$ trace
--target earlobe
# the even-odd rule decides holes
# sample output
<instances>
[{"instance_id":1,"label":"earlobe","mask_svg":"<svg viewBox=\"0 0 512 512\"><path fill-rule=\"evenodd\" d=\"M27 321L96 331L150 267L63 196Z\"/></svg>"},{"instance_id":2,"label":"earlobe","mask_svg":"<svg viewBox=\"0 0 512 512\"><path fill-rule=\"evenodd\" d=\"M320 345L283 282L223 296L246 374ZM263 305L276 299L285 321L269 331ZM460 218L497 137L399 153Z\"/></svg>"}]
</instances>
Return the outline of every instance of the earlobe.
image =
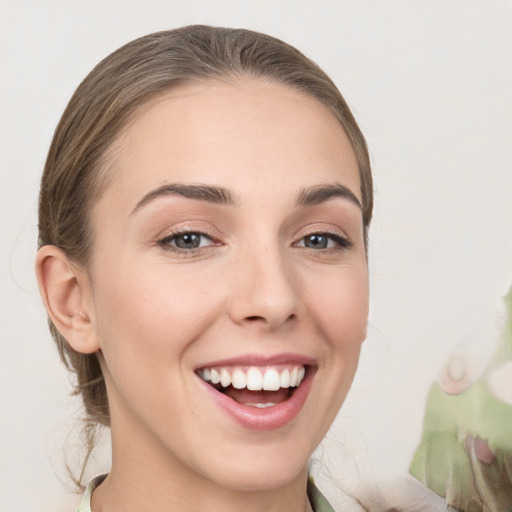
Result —
<instances>
[{"instance_id":1,"label":"earlobe","mask_svg":"<svg viewBox=\"0 0 512 512\"><path fill-rule=\"evenodd\" d=\"M65 254L59 247L48 245L39 249L36 259L36 273L40 292L49 317L57 329L74 350L83 353L93 353L100 349L95 330L93 308L87 275L73 266Z\"/></svg>"}]
</instances>

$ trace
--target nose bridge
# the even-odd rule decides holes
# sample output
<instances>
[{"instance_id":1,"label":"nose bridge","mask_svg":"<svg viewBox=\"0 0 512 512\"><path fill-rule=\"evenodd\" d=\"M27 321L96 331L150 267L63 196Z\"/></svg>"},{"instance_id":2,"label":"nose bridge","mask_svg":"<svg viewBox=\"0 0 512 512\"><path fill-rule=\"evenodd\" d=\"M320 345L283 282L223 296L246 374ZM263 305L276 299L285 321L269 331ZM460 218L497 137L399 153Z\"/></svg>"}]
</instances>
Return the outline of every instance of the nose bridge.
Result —
<instances>
[{"instance_id":1,"label":"nose bridge","mask_svg":"<svg viewBox=\"0 0 512 512\"><path fill-rule=\"evenodd\" d=\"M239 255L233 281L231 312L233 320L238 323L245 322L265 324L269 328L275 328L297 315L299 302L297 277L290 262L277 242L268 241L264 243L260 239L242 249Z\"/></svg>"}]
</instances>

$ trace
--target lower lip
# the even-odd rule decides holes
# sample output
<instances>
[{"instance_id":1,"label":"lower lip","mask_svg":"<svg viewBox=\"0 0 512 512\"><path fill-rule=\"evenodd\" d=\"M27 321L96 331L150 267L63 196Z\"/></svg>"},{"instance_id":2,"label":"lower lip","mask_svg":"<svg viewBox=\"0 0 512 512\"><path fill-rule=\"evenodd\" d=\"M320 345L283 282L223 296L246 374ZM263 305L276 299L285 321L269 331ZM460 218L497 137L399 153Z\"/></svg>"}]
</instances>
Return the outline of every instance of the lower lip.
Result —
<instances>
[{"instance_id":1,"label":"lower lip","mask_svg":"<svg viewBox=\"0 0 512 512\"><path fill-rule=\"evenodd\" d=\"M284 427L298 416L308 396L314 375L314 373L310 367L305 378L299 387L295 389L291 397L284 401L271 407L261 408L252 407L239 403L218 391L198 377L203 387L216 404L228 415L235 420L237 424L246 429L258 431L267 431L276 430Z\"/></svg>"}]
</instances>

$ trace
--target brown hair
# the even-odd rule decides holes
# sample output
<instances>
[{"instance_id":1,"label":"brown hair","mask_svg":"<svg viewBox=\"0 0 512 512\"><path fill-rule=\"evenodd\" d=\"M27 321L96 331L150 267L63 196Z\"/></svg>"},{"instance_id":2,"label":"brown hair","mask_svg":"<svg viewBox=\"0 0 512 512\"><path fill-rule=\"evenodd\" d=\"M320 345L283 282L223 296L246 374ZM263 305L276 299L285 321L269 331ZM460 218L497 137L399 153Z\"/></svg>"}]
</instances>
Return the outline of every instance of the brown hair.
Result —
<instances>
[{"instance_id":1,"label":"brown hair","mask_svg":"<svg viewBox=\"0 0 512 512\"><path fill-rule=\"evenodd\" d=\"M244 76L272 81L297 89L321 102L334 114L346 132L356 155L360 174L365 240L372 213L373 199L372 179L368 153L365 140L345 101L332 81L318 66L293 47L275 38L253 31L203 26L189 26L178 29L151 34L128 43L101 61L81 83L72 97L56 129L46 162L41 184L39 206L39 246L54 245L62 248L74 263L86 269L91 257L92 235L89 217L92 206L106 188L106 170L109 161L108 152L121 129L148 100L174 87L204 80L229 80ZM82 354L73 350L50 321L50 329L65 367L76 374L75 394L81 395L87 416L84 431L87 449L84 467L92 449L98 425L108 426L110 421L106 390L98 359L95 354Z\"/></svg>"}]
</instances>

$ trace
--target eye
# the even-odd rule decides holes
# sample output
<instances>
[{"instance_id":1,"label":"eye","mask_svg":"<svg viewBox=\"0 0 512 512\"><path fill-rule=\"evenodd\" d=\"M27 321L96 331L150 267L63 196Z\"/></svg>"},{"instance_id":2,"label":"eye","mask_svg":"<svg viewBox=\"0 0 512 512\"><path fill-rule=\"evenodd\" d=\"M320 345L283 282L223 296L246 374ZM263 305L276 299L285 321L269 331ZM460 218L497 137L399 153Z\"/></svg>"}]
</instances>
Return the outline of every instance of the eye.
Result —
<instances>
[{"instance_id":1,"label":"eye","mask_svg":"<svg viewBox=\"0 0 512 512\"><path fill-rule=\"evenodd\" d=\"M164 238L158 242L159 245L168 250L188 251L212 245L214 243L210 237L203 233L197 232L184 232L171 235Z\"/></svg>"},{"instance_id":2,"label":"eye","mask_svg":"<svg viewBox=\"0 0 512 512\"><path fill-rule=\"evenodd\" d=\"M301 239L296 245L302 247L319 250L326 249L343 248L347 248L351 246L351 242L347 239L337 234L327 233L312 233Z\"/></svg>"}]
</instances>

